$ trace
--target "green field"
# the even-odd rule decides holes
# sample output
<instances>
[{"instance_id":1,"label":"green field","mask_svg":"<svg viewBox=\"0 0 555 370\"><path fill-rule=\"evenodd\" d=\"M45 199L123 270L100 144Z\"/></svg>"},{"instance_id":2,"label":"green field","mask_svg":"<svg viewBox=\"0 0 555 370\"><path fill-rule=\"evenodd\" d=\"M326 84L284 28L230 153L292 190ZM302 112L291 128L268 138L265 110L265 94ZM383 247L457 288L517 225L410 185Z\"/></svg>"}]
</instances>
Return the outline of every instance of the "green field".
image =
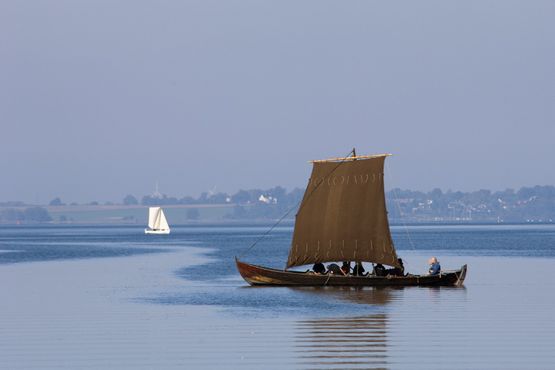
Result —
<instances>
[{"instance_id":1,"label":"green field","mask_svg":"<svg viewBox=\"0 0 555 370\"><path fill-rule=\"evenodd\" d=\"M143 206L53 206L46 207L54 222L83 223L101 223L103 224L112 223L147 224L148 216L148 206ZM198 221L221 221L225 220L225 216L232 213L234 205L226 204L218 205L164 206L164 211L170 225L181 224L196 221L189 218L188 213L192 209L198 209Z\"/></svg>"}]
</instances>

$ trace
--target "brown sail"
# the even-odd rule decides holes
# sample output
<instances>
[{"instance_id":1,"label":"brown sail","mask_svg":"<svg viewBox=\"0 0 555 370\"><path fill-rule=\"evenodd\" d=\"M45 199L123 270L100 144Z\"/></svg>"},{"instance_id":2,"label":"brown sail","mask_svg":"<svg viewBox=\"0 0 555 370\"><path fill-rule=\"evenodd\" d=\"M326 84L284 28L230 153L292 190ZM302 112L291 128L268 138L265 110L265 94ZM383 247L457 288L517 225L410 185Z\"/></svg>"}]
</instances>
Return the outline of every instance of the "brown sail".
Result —
<instances>
[{"instance_id":1,"label":"brown sail","mask_svg":"<svg viewBox=\"0 0 555 370\"><path fill-rule=\"evenodd\" d=\"M342 158L324 161L315 161L310 179L297 215L292 243L286 268L319 262L340 261L359 261L379 263L398 267L397 257L390 233L385 202L383 171L386 154L375 156Z\"/></svg>"}]
</instances>

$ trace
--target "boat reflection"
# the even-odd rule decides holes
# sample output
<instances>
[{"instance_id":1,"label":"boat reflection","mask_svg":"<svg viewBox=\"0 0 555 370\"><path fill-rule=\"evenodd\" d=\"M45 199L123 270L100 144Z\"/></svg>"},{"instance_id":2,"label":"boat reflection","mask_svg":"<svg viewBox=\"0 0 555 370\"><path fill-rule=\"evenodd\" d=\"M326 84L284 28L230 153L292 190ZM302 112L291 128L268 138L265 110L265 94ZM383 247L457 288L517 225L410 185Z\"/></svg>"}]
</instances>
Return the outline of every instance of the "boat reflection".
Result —
<instances>
[{"instance_id":1,"label":"boat reflection","mask_svg":"<svg viewBox=\"0 0 555 370\"><path fill-rule=\"evenodd\" d=\"M362 317L317 319L303 320L297 323L297 333L295 339L301 367L307 369L386 369L388 364L387 347L387 314L376 314Z\"/></svg>"},{"instance_id":2,"label":"boat reflection","mask_svg":"<svg viewBox=\"0 0 555 370\"><path fill-rule=\"evenodd\" d=\"M296 324L296 330L295 341L301 368L308 369L388 369L387 338L388 317L384 312L363 316L334 318L320 318L300 320ZM328 298L342 299L362 304L382 306L390 301L391 289L361 288L342 288L324 287L322 288L295 288L307 293L324 295Z\"/></svg>"},{"instance_id":3,"label":"boat reflection","mask_svg":"<svg viewBox=\"0 0 555 370\"><path fill-rule=\"evenodd\" d=\"M403 290L403 287L394 288L388 287L355 287L343 286L335 287L327 286L325 287L292 287L289 288L310 295L320 295L317 299L328 300L331 298L340 301L348 301L360 304L383 306L390 302L395 292Z\"/></svg>"}]
</instances>

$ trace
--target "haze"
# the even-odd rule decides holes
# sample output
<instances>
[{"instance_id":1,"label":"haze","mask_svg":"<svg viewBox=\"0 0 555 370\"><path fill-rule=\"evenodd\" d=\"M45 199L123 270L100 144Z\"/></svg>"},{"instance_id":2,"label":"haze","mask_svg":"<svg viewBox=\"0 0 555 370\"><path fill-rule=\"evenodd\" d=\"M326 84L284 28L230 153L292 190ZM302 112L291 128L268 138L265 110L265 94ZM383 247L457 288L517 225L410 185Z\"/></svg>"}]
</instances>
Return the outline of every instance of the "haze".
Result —
<instances>
[{"instance_id":1,"label":"haze","mask_svg":"<svg viewBox=\"0 0 555 370\"><path fill-rule=\"evenodd\" d=\"M65 201L118 200L129 193L139 196L151 193L157 180L162 192L176 196L193 195L209 190L233 192L241 188L304 187L311 170L307 160L345 155L354 146L360 154L389 152L387 186L424 190L438 187L447 190L501 189L540 184L555 184L555 36L555 2L551 1L204 1L5 1L0 2L0 199L46 202L58 195Z\"/></svg>"}]
</instances>

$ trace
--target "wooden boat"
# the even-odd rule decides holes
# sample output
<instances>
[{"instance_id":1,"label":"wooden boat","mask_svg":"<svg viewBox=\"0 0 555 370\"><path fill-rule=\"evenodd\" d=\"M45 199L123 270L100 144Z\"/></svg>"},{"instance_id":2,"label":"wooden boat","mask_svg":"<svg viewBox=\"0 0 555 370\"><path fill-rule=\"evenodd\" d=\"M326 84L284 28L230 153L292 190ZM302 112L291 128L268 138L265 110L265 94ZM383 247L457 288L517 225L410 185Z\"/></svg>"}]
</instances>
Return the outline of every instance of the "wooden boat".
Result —
<instances>
[{"instance_id":1,"label":"wooden boat","mask_svg":"<svg viewBox=\"0 0 555 370\"><path fill-rule=\"evenodd\" d=\"M237 267L242 277L251 285L305 286L374 286L378 287L389 286L457 286L462 285L466 276L467 265L463 265L460 270L443 272L437 275L420 275L392 276L380 277L369 274L365 276L354 276L350 275L346 276L329 274L316 274L312 272L288 271L274 269L245 263L236 259Z\"/></svg>"},{"instance_id":2,"label":"wooden boat","mask_svg":"<svg viewBox=\"0 0 555 370\"><path fill-rule=\"evenodd\" d=\"M289 270L291 267L339 261L366 262L386 265L401 268L390 232L385 201L383 171L385 158L390 154L366 156L357 156L353 148L352 156L313 161L313 170L297 214L291 247L285 270L276 269L245 263L236 258L236 265L241 276L251 285L296 286L461 286L466 276L467 266L463 265L459 270L442 272L436 275L377 276L373 274L358 276L334 274L317 274L311 271L302 272Z\"/></svg>"}]
</instances>

